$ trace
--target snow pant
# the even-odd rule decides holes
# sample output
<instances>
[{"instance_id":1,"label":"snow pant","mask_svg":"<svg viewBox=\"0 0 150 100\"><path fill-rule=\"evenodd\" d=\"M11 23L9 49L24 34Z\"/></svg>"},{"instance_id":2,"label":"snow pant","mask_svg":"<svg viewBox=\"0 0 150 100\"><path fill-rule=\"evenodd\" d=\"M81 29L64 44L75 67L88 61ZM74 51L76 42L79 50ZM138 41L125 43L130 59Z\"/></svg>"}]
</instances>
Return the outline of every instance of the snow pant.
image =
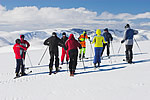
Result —
<instances>
[{"instance_id":1,"label":"snow pant","mask_svg":"<svg viewBox=\"0 0 150 100\"><path fill-rule=\"evenodd\" d=\"M84 53L85 55L86 47L82 47L80 50L80 55L83 51L83 55Z\"/></svg>"},{"instance_id":2,"label":"snow pant","mask_svg":"<svg viewBox=\"0 0 150 100\"><path fill-rule=\"evenodd\" d=\"M108 43L104 44L103 43L103 47L101 55L102 56L105 49L106 46L107 48L107 56L109 56L110 52L109 47L110 49L110 44Z\"/></svg>"},{"instance_id":3,"label":"snow pant","mask_svg":"<svg viewBox=\"0 0 150 100\"><path fill-rule=\"evenodd\" d=\"M18 74L20 71L21 68L21 73L24 73L25 70L24 69L23 60L21 59L16 59L16 73Z\"/></svg>"},{"instance_id":4,"label":"snow pant","mask_svg":"<svg viewBox=\"0 0 150 100\"><path fill-rule=\"evenodd\" d=\"M82 54L82 58L85 58L85 55L86 47L83 47L80 49L79 58L81 58L81 54ZM82 53L83 51L83 55Z\"/></svg>"},{"instance_id":5,"label":"snow pant","mask_svg":"<svg viewBox=\"0 0 150 100\"><path fill-rule=\"evenodd\" d=\"M132 62L133 56L133 52L132 51L133 45L126 45L126 52L125 50L126 57L126 61L131 62Z\"/></svg>"},{"instance_id":6,"label":"snow pant","mask_svg":"<svg viewBox=\"0 0 150 100\"><path fill-rule=\"evenodd\" d=\"M71 74L75 72L77 64L78 50L76 49L71 49L73 50L69 50L69 56L70 60L69 65L69 69Z\"/></svg>"},{"instance_id":7,"label":"snow pant","mask_svg":"<svg viewBox=\"0 0 150 100\"><path fill-rule=\"evenodd\" d=\"M95 52L94 59L93 63L96 64L97 63L101 63L101 54L103 47L96 47L94 48Z\"/></svg>"},{"instance_id":8,"label":"snow pant","mask_svg":"<svg viewBox=\"0 0 150 100\"><path fill-rule=\"evenodd\" d=\"M66 52L64 48L62 48L62 53L61 58L61 62L65 61L64 60L65 54L66 56L66 61L70 60L69 59L69 55L67 50Z\"/></svg>"},{"instance_id":9,"label":"snow pant","mask_svg":"<svg viewBox=\"0 0 150 100\"><path fill-rule=\"evenodd\" d=\"M58 69L59 65L59 60L58 55L59 57L57 49L56 51L50 51L50 61L49 66L50 72L53 68L54 57L55 55L55 65L56 71Z\"/></svg>"}]
</instances>

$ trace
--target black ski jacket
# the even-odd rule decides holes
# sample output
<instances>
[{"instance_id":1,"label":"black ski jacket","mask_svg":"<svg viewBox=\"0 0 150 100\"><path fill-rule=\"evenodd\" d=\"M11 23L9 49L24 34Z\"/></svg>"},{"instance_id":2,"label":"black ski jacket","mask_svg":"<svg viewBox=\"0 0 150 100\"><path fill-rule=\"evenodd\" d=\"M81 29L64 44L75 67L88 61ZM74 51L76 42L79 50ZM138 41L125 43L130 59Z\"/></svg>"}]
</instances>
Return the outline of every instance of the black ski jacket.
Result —
<instances>
[{"instance_id":1,"label":"black ski jacket","mask_svg":"<svg viewBox=\"0 0 150 100\"><path fill-rule=\"evenodd\" d=\"M108 32L104 32L106 33L103 33L104 39L109 43L111 43L109 42L113 40L113 39L112 35Z\"/></svg>"},{"instance_id":2,"label":"black ski jacket","mask_svg":"<svg viewBox=\"0 0 150 100\"><path fill-rule=\"evenodd\" d=\"M44 41L44 45L48 45L49 47L49 51L57 51L58 53L58 46L60 46L66 48L64 46L66 45L60 40L62 39L60 39L56 36L52 36L50 37Z\"/></svg>"},{"instance_id":3,"label":"black ski jacket","mask_svg":"<svg viewBox=\"0 0 150 100\"><path fill-rule=\"evenodd\" d=\"M62 36L61 40L64 44L65 44L65 43L68 39L68 37L63 38Z\"/></svg>"}]
</instances>

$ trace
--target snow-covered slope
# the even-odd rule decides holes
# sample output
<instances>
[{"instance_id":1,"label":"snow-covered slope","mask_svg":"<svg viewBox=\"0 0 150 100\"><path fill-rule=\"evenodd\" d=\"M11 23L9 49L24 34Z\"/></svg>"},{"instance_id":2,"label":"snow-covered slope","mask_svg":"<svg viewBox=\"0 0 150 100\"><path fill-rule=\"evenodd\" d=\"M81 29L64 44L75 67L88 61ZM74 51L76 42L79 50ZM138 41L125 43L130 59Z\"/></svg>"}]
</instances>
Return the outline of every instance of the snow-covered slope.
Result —
<instances>
[{"instance_id":1,"label":"snow-covered slope","mask_svg":"<svg viewBox=\"0 0 150 100\"><path fill-rule=\"evenodd\" d=\"M50 77L48 74L49 70L48 66L49 62L49 55L47 51L40 65L38 63L46 47L41 44L37 50L35 45L31 45L28 51L28 53L32 62L33 66L31 66L27 55L26 60L26 67L30 68L25 72L33 71L27 76L21 77L14 80L13 78L15 75L15 65L16 67L14 54L11 46L0 47L0 61L1 59L0 68L0 100L58 100L98 100L149 100L150 96L150 82L149 78L150 74L150 66L149 68L150 60L150 50L149 46L150 41L138 41L139 44L142 51L141 55L138 48L135 44L133 48L134 54L134 60L135 64L128 64L122 61L123 58L125 58L124 53L124 46L122 46L119 55L117 52L120 45L120 42L113 43L115 53L114 55L111 49L111 59L104 57L101 64L101 68L94 70L92 62L93 62L93 56L91 46L87 41L86 57L90 58L84 60L86 70L83 69L83 62L78 62L76 73L75 77L70 77L67 71L67 64L61 65L62 69L58 74L52 74ZM61 56L61 48L59 48L60 54ZM104 56L107 54L104 52ZM4 52L1 51L6 51Z\"/></svg>"}]
</instances>

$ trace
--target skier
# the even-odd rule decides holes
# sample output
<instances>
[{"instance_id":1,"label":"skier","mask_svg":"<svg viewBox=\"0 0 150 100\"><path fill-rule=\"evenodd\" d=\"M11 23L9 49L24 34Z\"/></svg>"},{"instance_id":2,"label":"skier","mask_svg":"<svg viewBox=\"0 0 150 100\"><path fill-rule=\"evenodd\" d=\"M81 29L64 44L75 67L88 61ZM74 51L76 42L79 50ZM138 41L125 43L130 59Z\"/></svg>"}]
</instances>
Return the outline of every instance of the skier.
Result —
<instances>
[{"instance_id":1,"label":"skier","mask_svg":"<svg viewBox=\"0 0 150 100\"><path fill-rule=\"evenodd\" d=\"M20 45L21 45L27 48L28 49L30 46L29 42L23 38L25 38L25 36L24 35L20 35L20 39L21 41ZM22 52L21 56L23 61L23 65L25 69L25 58L27 50L25 51L25 50L21 48L21 52Z\"/></svg>"},{"instance_id":2,"label":"skier","mask_svg":"<svg viewBox=\"0 0 150 100\"><path fill-rule=\"evenodd\" d=\"M103 47L101 55L102 58L102 56L104 51L106 46L107 46L107 56L109 57L110 52L109 47L110 49L110 41L114 40L113 39L112 35L108 32L108 28L105 28L104 31L103 35L105 40L108 42L106 43L105 44L104 42Z\"/></svg>"},{"instance_id":3,"label":"skier","mask_svg":"<svg viewBox=\"0 0 150 100\"><path fill-rule=\"evenodd\" d=\"M125 50L126 57L126 61L131 64L132 63L133 55L132 49L133 47L133 36L139 33L138 32L138 31L131 29L129 24L126 24L125 29L126 30L124 34L123 41L122 39L121 43L127 42L125 43L126 51Z\"/></svg>"},{"instance_id":4,"label":"skier","mask_svg":"<svg viewBox=\"0 0 150 100\"><path fill-rule=\"evenodd\" d=\"M62 51L61 60L61 65L63 65L65 54L66 56L66 61L68 65L69 56L68 51L64 51L66 50L62 47ZM64 45L65 43L68 39L68 37L67 37L65 32L63 32L62 35L63 37L60 39L63 41Z\"/></svg>"},{"instance_id":5,"label":"skier","mask_svg":"<svg viewBox=\"0 0 150 100\"><path fill-rule=\"evenodd\" d=\"M16 72L16 77L19 77L20 75L19 71L20 73L20 68L21 70L21 76L22 76L26 75L23 63L23 58L21 56L23 52L21 52L21 50L22 48L25 52L27 49L27 48L21 45L20 46L21 40L20 39L16 39L15 42L17 43L13 46L14 54L15 52L16 64L16 69L15 74Z\"/></svg>"},{"instance_id":6,"label":"skier","mask_svg":"<svg viewBox=\"0 0 150 100\"><path fill-rule=\"evenodd\" d=\"M78 39L78 40L80 43L82 47L80 50L79 57L80 61L81 59L81 54L82 54L82 58L85 58L86 44L85 40L88 39L89 39L90 42L90 38L87 36L87 32L85 31L83 31L83 35L82 33L79 38ZM81 53L83 52L83 54Z\"/></svg>"},{"instance_id":7,"label":"skier","mask_svg":"<svg viewBox=\"0 0 150 100\"><path fill-rule=\"evenodd\" d=\"M65 45L67 50L68 50L69 54L70 61L69 64L70 76L74 76L75 71L76 69L77 63L78 53L78 49L77 48L81 49L82 48L79 42L75 39L73 34L70 34L69 38L66 43Z\"/></svg>"},{"instance_id":8,"label":"skier","mask_svg":"<svg viewBox=\"0 0 150 100\"><path fill-rule=\"evenodd\" d=\"M96 69L96 65L98 62L98 67L100 67L101 59L101 54L103 47L103 43L107 43L104 38L105 37L101 36L101 30L99 29L98 28L96 32L97 36L94 37L92 43L92 44L95 43L95 48L93 49L95 49L94 62L93 60L94 66Z\"/></svg>"},{"instance_id":9,"label":"skier","mask_svg":"<svg viewBox=\"0 0 150 100\"><path fill-rule=\"evenodd\" d=\"M58 58L59 54L58 47L59 46L63 47L64 45L60 38L58 38L56 33L54 32L53 32L51 37L50 37L44 41L44 45L48 45L49 47L50 58L49 69L50 70L49 75L53 74L52 73L54 58L55 55L55 65L56 71L53 73L56 74L59 70L59 56Z\"/></svg>"}]
</instances>

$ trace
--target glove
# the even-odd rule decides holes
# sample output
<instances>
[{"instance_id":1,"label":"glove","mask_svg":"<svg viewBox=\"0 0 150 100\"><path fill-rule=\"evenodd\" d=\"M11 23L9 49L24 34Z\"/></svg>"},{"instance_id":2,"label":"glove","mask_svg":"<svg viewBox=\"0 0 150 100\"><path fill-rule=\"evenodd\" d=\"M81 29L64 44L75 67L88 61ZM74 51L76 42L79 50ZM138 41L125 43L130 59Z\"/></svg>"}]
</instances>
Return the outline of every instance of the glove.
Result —
<instances>
[{"instance_id":1,"label":"glove","mask_svg":"<svg viewBox=\"0 0 150 100\"><path fill-rule=\"evenodd\" d=\"M125 41L126 40L122 40L121 43L124 43Z\"/></svg>"}]
</instances>

